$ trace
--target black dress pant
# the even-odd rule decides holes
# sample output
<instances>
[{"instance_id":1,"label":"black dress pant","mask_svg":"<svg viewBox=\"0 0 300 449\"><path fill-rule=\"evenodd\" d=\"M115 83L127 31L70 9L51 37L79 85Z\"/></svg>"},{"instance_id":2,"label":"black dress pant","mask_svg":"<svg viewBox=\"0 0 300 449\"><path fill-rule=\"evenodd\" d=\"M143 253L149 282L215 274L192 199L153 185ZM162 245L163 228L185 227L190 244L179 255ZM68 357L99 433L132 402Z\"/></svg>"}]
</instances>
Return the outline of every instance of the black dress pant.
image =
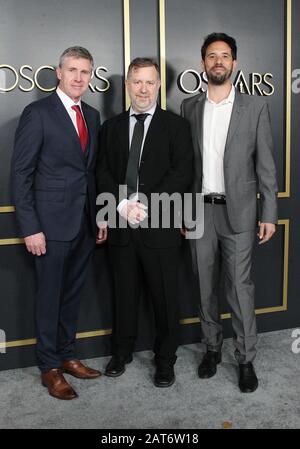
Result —
<instances>
[{"instance_id":1,"label":"black dress pant","mask_svg":"<svg viewBox=\"0 0 300 449\"><path fill-rule=\"evenodd\" d=\"M38 364L41 371L45 372L61 366L61 361L74 359L75 343L76 332L80 302L80 293L86 277L89 260L95 246L95 238L92 231L89 219L84 211L80 229L78 235L71 241L46 241L46 254L42 256L35 256L37 279L36 312L36 327Z\"/></svg>"},{"instance_id":2,"label":"black dress pant","mask_svg":"<svg viewBox=\"0 0 300 449\"><path fill-rule=\"evenodd\" d=\"M177 276L179 253L179 247L161 248L149 248L142 241L140 229L131 229L131 238L129 244L125 246L109 245L109 251L113 268L114 290L114 302L113 354L127 356L133 352L135 341L137 336L139 303L141 292L141 283L143 278L146 283L146 288L153 306L156 331L156 336L154 346L155 358L158 363L166 363L172 366L175 362L179 338L179 311L177 295Z\"/></svg>"}]
</instances>

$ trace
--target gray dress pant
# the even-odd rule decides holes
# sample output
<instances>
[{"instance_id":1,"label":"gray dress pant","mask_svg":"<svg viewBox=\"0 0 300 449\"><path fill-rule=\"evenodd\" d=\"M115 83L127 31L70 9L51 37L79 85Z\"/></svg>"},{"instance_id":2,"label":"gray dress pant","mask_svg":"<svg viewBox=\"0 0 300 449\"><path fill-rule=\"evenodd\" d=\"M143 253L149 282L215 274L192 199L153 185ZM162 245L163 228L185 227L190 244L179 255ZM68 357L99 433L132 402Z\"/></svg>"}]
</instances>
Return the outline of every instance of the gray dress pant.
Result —
<instances>
[{"instance_id":1,"label":"gray dress pant","mask_svg":"<svg viewBox=\"0 0 300 449\"><path fill-rule=\"evenodd\" d=\"M254 285L251 279L251 273L252 253L256 230L239 233L234 233L229 222L226 205L206 203L204 209L204 233L202 239L190 240L194 267L199 279L200 295L199 309L203 341L209 350L220 351L222 344L222 328L220 317L218 294L220 286L220 280L221 268L224 272L225 290L226 298L231 310L232 322L234 333L235 356L238 363L252 362L256 354L257 335L254 302Z\"/></svg>"}]
</instances>

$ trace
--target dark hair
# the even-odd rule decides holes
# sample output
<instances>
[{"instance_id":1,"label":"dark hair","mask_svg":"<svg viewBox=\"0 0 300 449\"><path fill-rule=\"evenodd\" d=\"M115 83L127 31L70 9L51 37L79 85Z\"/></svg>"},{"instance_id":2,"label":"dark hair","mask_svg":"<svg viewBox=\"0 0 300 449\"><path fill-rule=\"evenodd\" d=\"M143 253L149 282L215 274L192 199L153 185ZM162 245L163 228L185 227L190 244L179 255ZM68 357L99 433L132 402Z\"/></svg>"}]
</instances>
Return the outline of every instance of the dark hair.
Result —
<instances>
[{"instance_id":1,"label":"dark hair","mask_svg":"<svg viewBox=\"0 0 300 449\"><path fill-rule=\"evenodd\" d=\"M211 44L217 41L222 41L229 45L231 49L232 56L233 60L237 60L237 47L236 42L234 38L224 33L218 33L214 32L205 37L204 42L201 49L202 60L204 60L206 55L207 47Z\"/></svg>"},{"instance_id":2,"label":"dark hair","mask_svg":"<svg viewBox=\"0 0 300 449\"><path fill-rule=\"evenodd\" d=\"M144 58L138 57L131 61L131 62L128 68L127 74L127 78L128 78L131 72L135 69L147 67L152 67L152 66L156 69L158 76L159 80L160 78L159 67L157 63L154 59L148 58Z\"/></svg>"},{"instance_id":3,"label":"dark hair","mask_svg":"<svg viewBox=\"0 0 300 449\"><path fill-rule=\"evenodd\" d=\"M60 57L59 63L59 67L62 67L64 60L68 57L74 57L79 59L80 58L86 59L90 61L92 68L94 64L93 58L89 51L86 49L82 47L78 46L73 46L71 47L70 47L65 50L64 51Z\"/></svg>"}]
</instances>

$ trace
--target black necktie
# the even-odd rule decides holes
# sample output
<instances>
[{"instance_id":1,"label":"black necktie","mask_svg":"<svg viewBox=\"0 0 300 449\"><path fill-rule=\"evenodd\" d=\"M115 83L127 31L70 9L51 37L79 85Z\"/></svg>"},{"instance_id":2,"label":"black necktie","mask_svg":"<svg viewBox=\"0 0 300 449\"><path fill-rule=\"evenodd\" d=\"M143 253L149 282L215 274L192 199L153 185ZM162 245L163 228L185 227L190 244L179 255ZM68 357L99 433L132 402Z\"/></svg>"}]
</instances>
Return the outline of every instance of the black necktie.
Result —
<instances>
[{"instance_id":1,"label":"black necktie","mask_svg":"<svg viewBox=\"0 0 300 449\"><path fill-rule=\"evenodd\" d=\"M128 197L133 193L137 192L137 183L138 177L140 156L144 134L144 122L146 118L149 114L145 113L146 114L133 114L137 121L135 125L131 143L126 173L126 180Z\"/></svg>"}]
</instances>

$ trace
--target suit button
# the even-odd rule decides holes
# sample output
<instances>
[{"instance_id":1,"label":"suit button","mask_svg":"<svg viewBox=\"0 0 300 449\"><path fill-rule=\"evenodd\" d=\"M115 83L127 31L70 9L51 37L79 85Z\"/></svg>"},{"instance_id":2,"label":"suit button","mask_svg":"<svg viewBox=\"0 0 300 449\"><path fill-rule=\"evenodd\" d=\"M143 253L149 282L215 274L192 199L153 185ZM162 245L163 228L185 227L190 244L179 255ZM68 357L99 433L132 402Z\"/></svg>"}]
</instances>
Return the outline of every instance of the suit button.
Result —
<instances>
[{"instance_id":1,"label":"suit button","mask_svg":"<svg viewBox=\"0 0 300 449\"><path fill-rule=\"evenodd\" d=\"M140 183L140 186L144 186L144 183Z\"/></svg>"}]
</instances>

